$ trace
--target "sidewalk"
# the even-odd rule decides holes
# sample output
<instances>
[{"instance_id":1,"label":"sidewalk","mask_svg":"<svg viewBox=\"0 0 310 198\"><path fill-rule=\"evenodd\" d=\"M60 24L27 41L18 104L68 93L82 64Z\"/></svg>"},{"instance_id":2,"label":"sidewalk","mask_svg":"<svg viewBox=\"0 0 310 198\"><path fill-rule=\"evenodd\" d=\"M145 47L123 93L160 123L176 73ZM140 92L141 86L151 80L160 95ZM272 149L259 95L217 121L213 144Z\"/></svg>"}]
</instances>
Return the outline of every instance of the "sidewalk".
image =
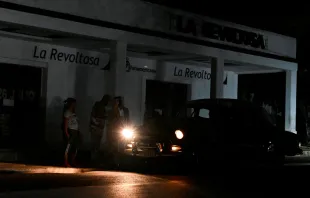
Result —
<instances>
[{"instance_id":1,"label":"sidewalk","mask_svg":"<svg viewBox=\"0 0 310 198\"><path fill-rule=\"evenodd\" d=\"M94 169L86 168L70 168L51 166L43 166L31 165L12 163L0 163L0 173L3 172L12 172L29 173L33 173L31 174L38 173L45 174L49 173L60 174L75 174L88 172L93 170Z\"/></svg>"}]
</instances>

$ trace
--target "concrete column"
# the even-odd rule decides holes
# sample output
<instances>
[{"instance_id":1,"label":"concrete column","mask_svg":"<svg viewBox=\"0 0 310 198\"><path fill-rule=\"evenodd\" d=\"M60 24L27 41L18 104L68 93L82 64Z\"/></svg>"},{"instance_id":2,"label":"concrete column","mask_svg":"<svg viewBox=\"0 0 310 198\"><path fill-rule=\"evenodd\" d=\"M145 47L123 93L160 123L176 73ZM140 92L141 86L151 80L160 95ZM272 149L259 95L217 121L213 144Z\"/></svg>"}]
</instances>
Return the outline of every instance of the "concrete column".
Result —
<instances>
[{"instance_id":1,"label":"concrete column","mask_svg":"<svg viewBox=\"0 0 310 198\"><path fill-rule=\"evenodd\" d=\"M113 96L122 96L124 92L123 88L123 84L125 83L126 66L127 48L127 44L123 42L117 41L113 41L112 43L111 41L110 56L110 61L111 67L109 77L109 81L107 85L108 93Z\"/></svg>"},{"instance_id":2,"label":"concrete column","mask_svg":"<svg viewBox=\"0 0 310 198\"><path fill-rule=\"evenodd\" d=\"M296 103L297 83L297 71L286 71L286 86L285 105L285 130L288 131L295 133L296 133Z\"/></svg>"},{"instance_id":3,"label":"concrete column","mask_svg":"<svg viewBox=\"0 0 310 198\"><path fill-rule=\"evenodd\" d=\"M224 94L224 87L223 83L224 77L224 60L221 58L212 58L211 63L211 83L210 98L223 98Z\"/></svg>"},{"instance_id":4,"label":"concrete column","mask_svg":"<svg viewBox=\"0 0 310 198\"><path fill-rule=\"evenodd\" d=\"M165 75L165 66L166 62L164 61L159 60L159 61L156 62L156 80L163 81L164 81L165 77L166 73Z\"/></svg>"}]
</instances>

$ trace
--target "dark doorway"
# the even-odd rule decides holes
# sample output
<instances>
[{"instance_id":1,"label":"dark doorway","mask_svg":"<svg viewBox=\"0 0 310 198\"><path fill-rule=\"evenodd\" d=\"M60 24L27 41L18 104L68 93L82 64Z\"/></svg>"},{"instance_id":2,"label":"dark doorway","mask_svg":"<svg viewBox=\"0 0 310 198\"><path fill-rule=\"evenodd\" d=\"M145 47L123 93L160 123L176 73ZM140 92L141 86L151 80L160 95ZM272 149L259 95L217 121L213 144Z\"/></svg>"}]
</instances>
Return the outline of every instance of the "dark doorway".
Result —
<instances>
[{"instance_id":1,"label":"dark doorway","mask_svg":"<svg viewBox=\"0 0 310 198\"><path fill-rule=\"evenodd\" d=\"M0 106L0 148L13 149L21 149L32 148L36 146L44 136L43 135L43 131L40 130L41 123L40 116L41 74L42 70L39 68L7 64L0 64L0 97L1 101Z\"/></svg>"},{"instance_id":2,"label":"dark doorway","mask_svg":"<svg viewBox=\"0 0 310 198\"><path fill-rule=\"evenodd\" d=\"M158 116L165 116L169 117L171 116L175 116L181 106L185 104L187 100L188 85L184 84L176 83L165 82L152 80L147 80L146 83L146 115L148 118Z\"/></svg>"}]
</instances>

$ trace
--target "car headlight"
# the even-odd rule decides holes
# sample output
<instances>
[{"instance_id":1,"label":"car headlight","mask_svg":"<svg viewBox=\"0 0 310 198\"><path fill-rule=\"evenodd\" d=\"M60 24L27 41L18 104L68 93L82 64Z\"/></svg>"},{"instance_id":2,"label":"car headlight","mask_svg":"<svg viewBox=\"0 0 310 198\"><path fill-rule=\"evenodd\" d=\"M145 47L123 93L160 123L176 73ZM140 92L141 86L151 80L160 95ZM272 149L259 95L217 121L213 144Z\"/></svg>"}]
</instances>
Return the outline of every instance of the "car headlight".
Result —
<instances>
[{"instance_id":1,"label":"car headlight","mask_svg":"<svg viewBox=\"0 0 310 198\"><path fill-rule=\"evenodd\" d=\"M183 139L184 135L182 131L181 130L177 130L176 129L175 134L178 140L179 139Z\"/></svg>"},{"instance_id":2,"label":"car headlight","mask_svg":"<svg viewBox=\"0 0 310 198\"><path fill-rule=\"evenodd\" d=\"M122 133L122 136L127 139L129 139L133 138L134 134L134 130L130 128L124 128L121 133Z\"/></svg>"},{"instance_id":3,"label":"car headlight","mask_svg":"<svg viewBox=\"0 0 310 198\"><path fill-rule=\"evenodd\" d=\"M181 146L176 145L172 145L171 150L173 152L180 152L182 150Z\"/></svg>"}]
</instances>

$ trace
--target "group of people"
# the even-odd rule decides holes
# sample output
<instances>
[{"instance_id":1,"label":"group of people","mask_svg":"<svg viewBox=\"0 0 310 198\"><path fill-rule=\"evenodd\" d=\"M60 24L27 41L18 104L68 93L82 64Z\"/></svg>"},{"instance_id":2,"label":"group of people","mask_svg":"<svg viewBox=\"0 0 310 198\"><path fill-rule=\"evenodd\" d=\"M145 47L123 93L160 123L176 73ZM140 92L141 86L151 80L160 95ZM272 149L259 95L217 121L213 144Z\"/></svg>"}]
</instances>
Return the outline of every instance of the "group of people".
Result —
<instances>
[{"instance_id":1,"label":"group of people","mask_svg":"<svg viewBox=\"0 0 310 198\"><path fill-rule=\"evenodd\" d=\"M122 97L115 97L113 98L109 95L104 95L102 99L94 104L91 114L89 127L90 127L92 150L92 160L95 160L99 151L102 141L111 149L114 145L116 136L118 131L123 127L129 125L129 110L124 105L124 101ZM76 114L76 105L77 101L73 98L69 98L64 102L63 118L62 127L64 140L66 144L65 156L64 157L66 167L76 166L76 159L78 148L80 144L80 131L78 118Z\"/></svg>"}]
</instances>

